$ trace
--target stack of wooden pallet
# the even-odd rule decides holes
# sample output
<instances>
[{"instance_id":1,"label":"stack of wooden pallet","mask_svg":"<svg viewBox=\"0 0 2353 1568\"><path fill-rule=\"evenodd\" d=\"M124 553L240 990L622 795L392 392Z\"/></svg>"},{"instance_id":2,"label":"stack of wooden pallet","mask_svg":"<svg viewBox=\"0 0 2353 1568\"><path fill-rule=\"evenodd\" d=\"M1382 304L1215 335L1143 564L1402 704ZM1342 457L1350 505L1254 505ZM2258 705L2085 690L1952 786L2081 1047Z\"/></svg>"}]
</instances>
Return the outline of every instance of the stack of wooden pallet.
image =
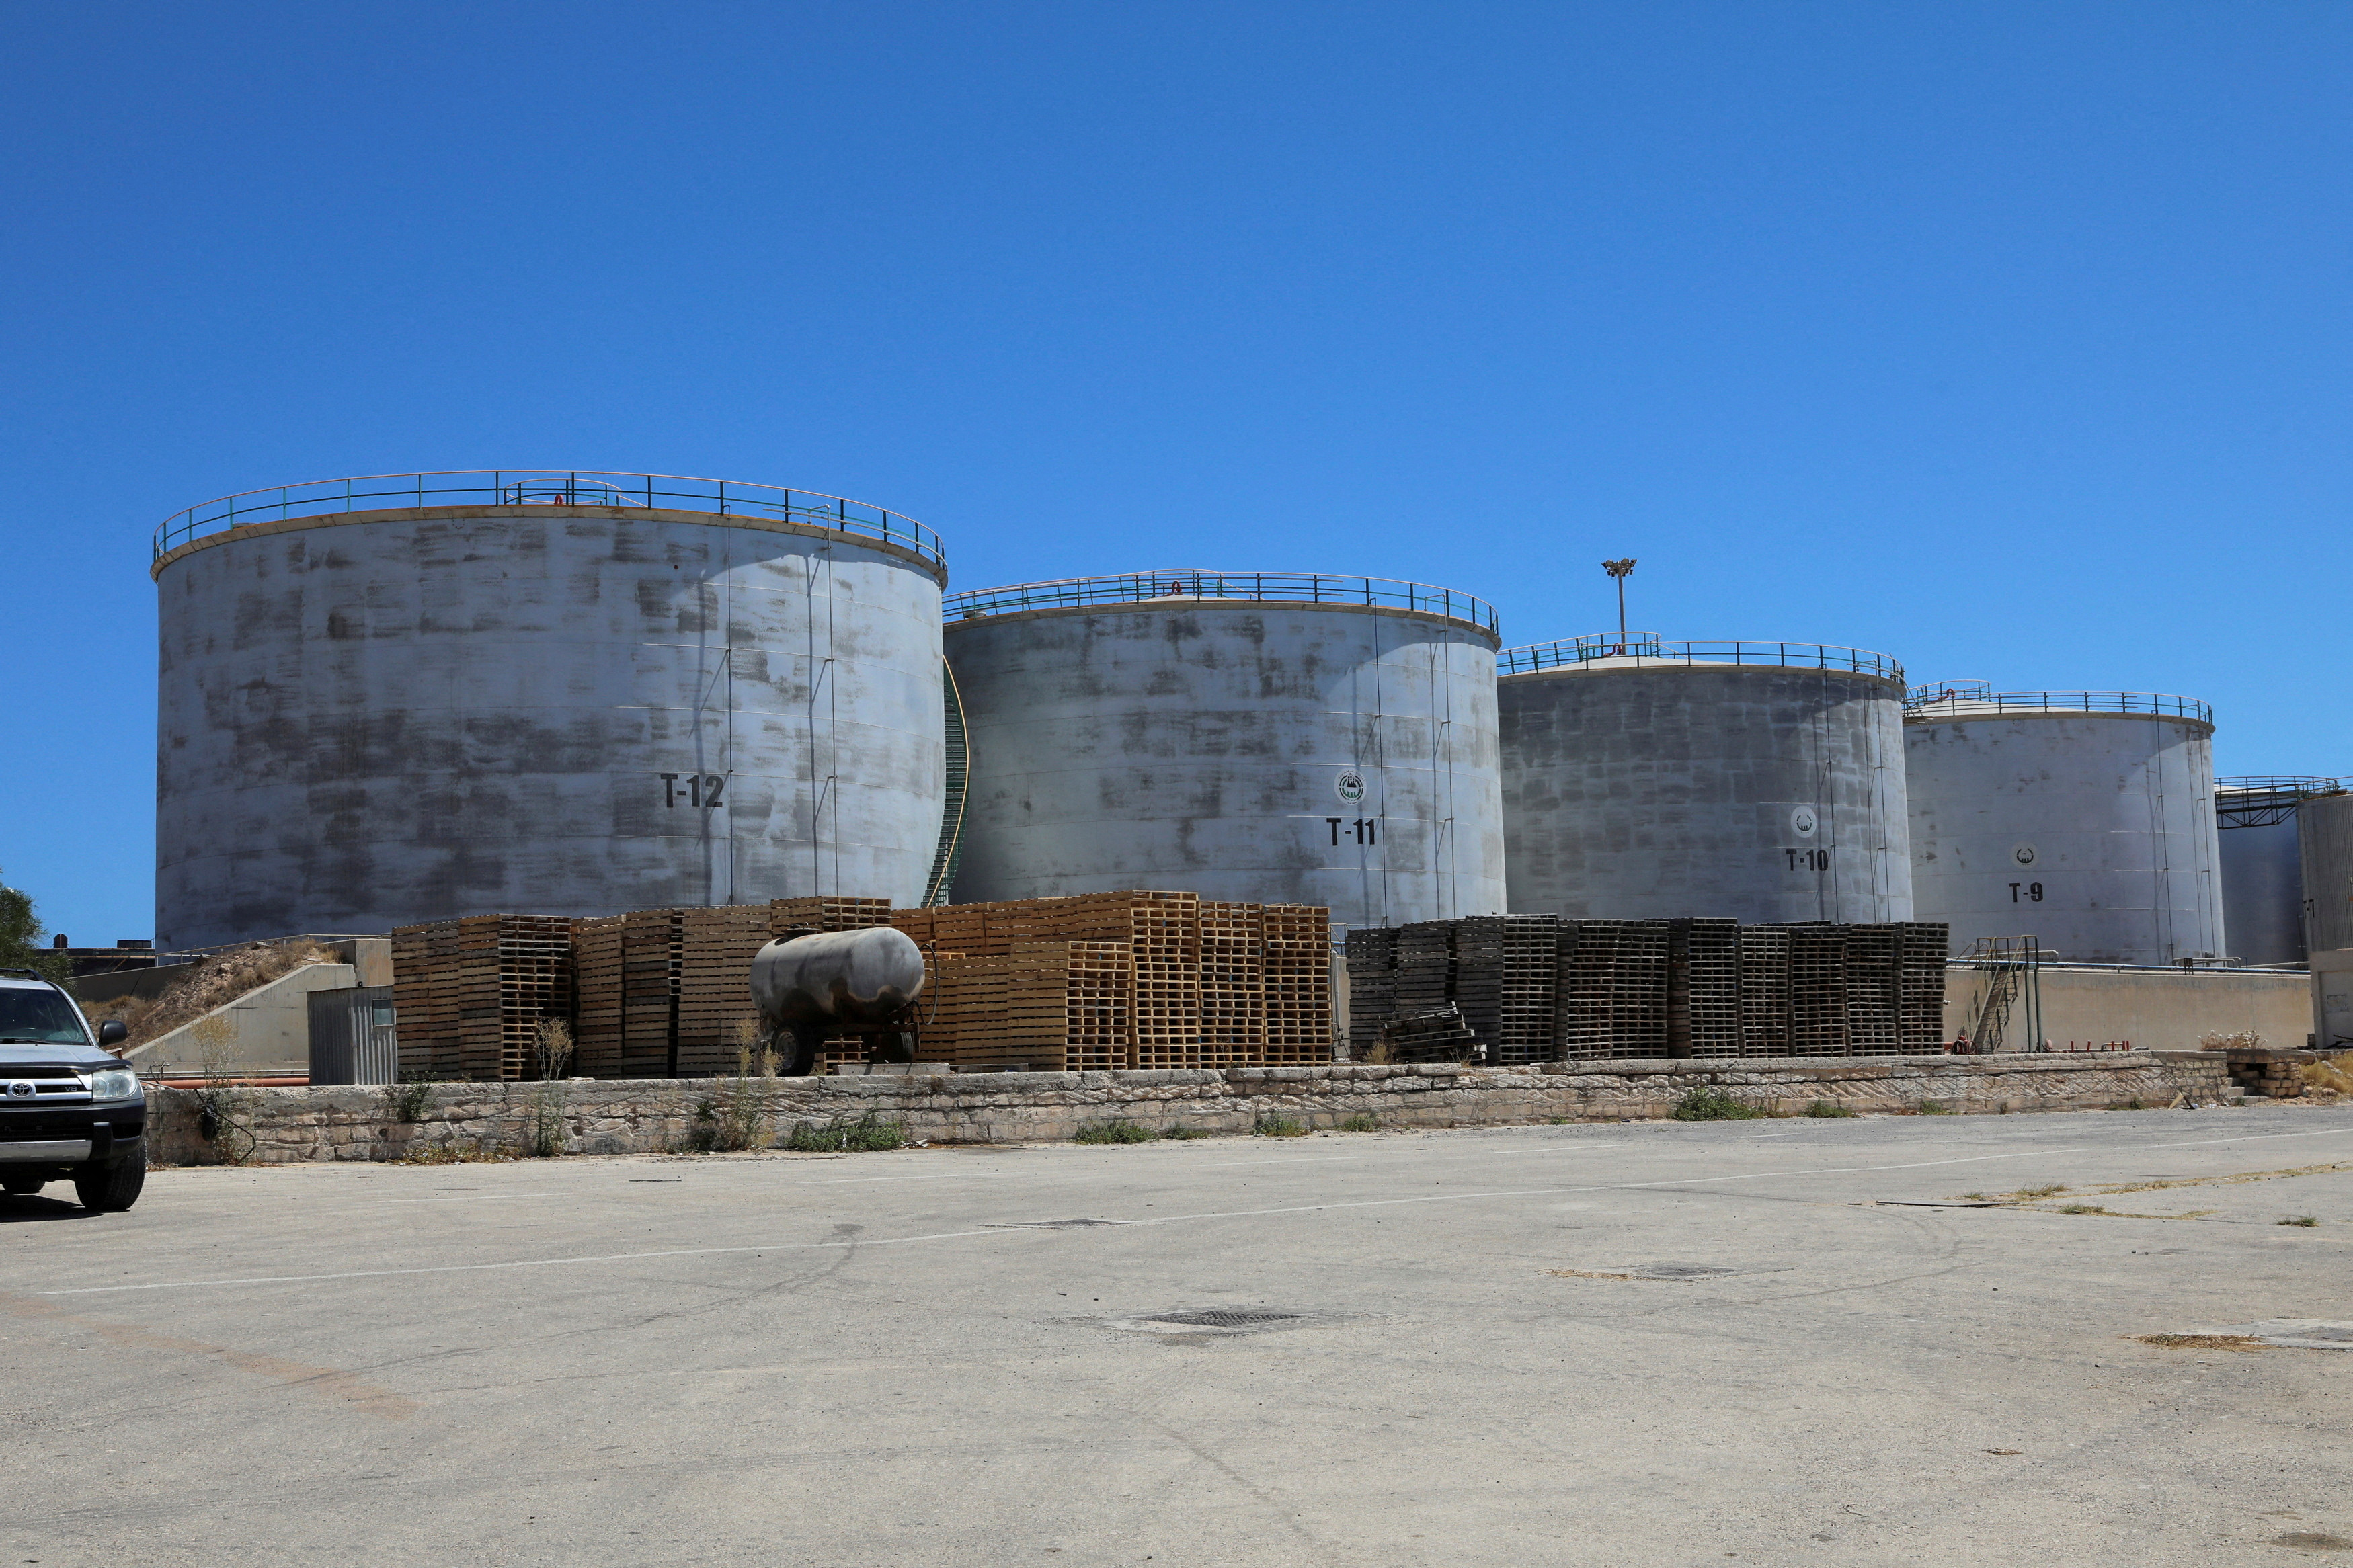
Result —
<instances>
[{"instance_id":1,"label":"stack of wooden pallet","mask_svg":"<svg viewBox=\"0 0 2353 1568\"><path fill-rule=\"evenodd\" d=\"M889 899L838 896L807 896L772 900L767 907L770 934L777 937L803 932L827 932L890 925L894 914Z\"/></svg>"},{"instance_id":2,"label":"stack of wooden pallet","mask_svg":"<svg viewBox=\"0 0 2353 1568\"><path fill-rule=\"evenodd\" d=\"M757 1014L748 987L751 960L770 939L771 908L757 906L683 909L680 910L681 945L678 976L678 1074L686 1077L712 1076L737 1071L740 1057L757 1035Z\"/></svg>"},{"instance_id":3,"label":"stack of wooden pallet","mask_svg":"<svg viewBox=\"0 0 2353 1568\"><path fill-rule=\"evenodd\" d=\"M1329 912L1324 906L1271 903L1261 908L1261 918L1264 937L1261 980L1265 1023L1262 1060L1269 1065L1312 1065L1330 1062L1333 1055L1334 1026L1331 983L1332 964Z\"/></svg>"},{"instance_id":4,"label":"stack of wooden pallet","mask_svg":"<svg viewBox=\"0 0 2353 1568\"><path fill-rule=\"evenodd\" d=\"M1498 1064L1556 1058L1880 1054L1939 1050L1947 928L1936 923L1742 925L1727 919L1561 920L1541 915L1472 918L1348 933L1352 1046L1361 1054L1402 1022L1454 1010Z\"/></svg>"},{"instance_id":5,"label":"stack of wooden pallet","mask_svg":"<svg viewBox=\"0 0 2353 1568\"><path fill-rule=\"evenodd\" d=\"M1200 953L1200 1065L1215 1068L1262 1062L1266 1037L1264 905L1204 900L1199 906Z\"/></svg>"},{"instance_id":6,"label":"stack of wooden pallet","mask_svg":"<svg viewBox=\"0 0 2353 1568\"><path fill-rule=\"evenodd\" d=\"M566 1018L572 1007L574 921L565 917L484 914L398 928L394 934L396 1016L404 1073L410 1077L512 1081L539 1076L535 1039L543 1020Z\"/></svg>"}]
</instances>

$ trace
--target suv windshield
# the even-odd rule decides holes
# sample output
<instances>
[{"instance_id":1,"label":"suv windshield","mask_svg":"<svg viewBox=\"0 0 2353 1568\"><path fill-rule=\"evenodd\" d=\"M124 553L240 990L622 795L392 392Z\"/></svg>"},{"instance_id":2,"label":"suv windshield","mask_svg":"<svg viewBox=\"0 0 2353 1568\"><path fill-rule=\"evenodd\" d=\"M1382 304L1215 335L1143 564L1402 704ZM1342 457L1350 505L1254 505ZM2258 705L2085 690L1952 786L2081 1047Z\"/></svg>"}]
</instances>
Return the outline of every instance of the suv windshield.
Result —
<instances>
[{"instance_id":1,"label":"suv windshield","mask_svg":"<svg viewBox=\"0 0 2353 1568\"><path fill-rule=\"evenodd\" d=\"M0 986L0 1043L89 1044L78 1010L68 998L55 990Z\"/></svg>"}]
</instances>

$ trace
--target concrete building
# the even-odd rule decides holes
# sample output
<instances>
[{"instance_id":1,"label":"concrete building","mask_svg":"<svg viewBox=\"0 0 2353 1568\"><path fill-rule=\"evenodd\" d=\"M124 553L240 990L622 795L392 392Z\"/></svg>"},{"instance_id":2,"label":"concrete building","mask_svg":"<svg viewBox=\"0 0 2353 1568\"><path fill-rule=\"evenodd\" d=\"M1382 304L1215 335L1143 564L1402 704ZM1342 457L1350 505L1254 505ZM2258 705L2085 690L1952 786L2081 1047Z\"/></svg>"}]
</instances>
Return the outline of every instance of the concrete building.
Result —
<instances>
[{"instance_id":1,"label":"concrete building","mask_svg":"<svg viewBox=\"0 0 2353 1568\"><path fill-rule=\"evenodd\" d=\"M957 595L947 601L946 651L962 699L972 758L955 901L966 902L1142 888L1195 890L1216 900L1326 904L1336 925L1390 924L1502 910L1504 858L1495 732L1495 619L1490 606L1459 592L1377 579L1184 570L1065 581Z\"/></svg>"},{"instance_id":2,"label":"concrete building","mask_svg":"<svg viewBox=\"0 0 2353 1568\"><path fill-rule=\"evenodd\" d=\"M1905 921L1914 916L1902 763L1903 669L1887 656L1820 645L1771 642L1663 642L1648 633L1517 647L1504 654L1497 690L1511 910L1609 919L1728 917L1754 922Z\"/></svg>"},{"instance_id":3,"label":"concrete building","mask_svg":"<svg viewBox=\"0 0 2353 1568\"><path fill-rule=\"evenodd\" d=\"M2214 804L2211 708L2195 699L2134 693L2070 692L1996 693L1983 687L1942 687L1915 693L1904 721L1915 906L1920 920L1948 921L1957 952L1979 937L2033 935L2064 961L2162 965L2218 958L2226 953Z\"/></svg>"},{"instance_id":4,"label":"concrete building","mask_svg":"<svg viewBox=\"0 0 2353 1568\"><path fill-rule=\"evenodd\" d=\"M178 951L294 931L381 932L401 922L495 910L586 915L664 904L727 904L816 892L920 899L940 836L944 758L939 606L946 573L936 536L911 519L812 492L658 476L472 472L389 477L258 492L193 509L159 530L153 572L161 598L157 946Z\"/></svg>"},{"instance_id":5,"label":"concrete building","mask_svg":"<svg viewBox=\"0 0 2353 1568\"><path fill-rule=\"evenodd\" d=\"M2315 954L2353 949L2353 794L2338 792L2313 796L2299 803L2295 818L2299 847L2300 869L2309 952Z\"/></svg>"},{"instance_id":6,"label":"concrete building","mask_svg":"<svg viewBox=\"0 0 2353 1568\"><path fill-rule=\"evenodd\" d=\"M2333 779L2296 776L2218 778L2215 797L2224 924L2232 955L2250 965L2293 964L2306 961L2305 908L2296 807L2304 798L2335 790Z\"/></svg>"}]
</instances>

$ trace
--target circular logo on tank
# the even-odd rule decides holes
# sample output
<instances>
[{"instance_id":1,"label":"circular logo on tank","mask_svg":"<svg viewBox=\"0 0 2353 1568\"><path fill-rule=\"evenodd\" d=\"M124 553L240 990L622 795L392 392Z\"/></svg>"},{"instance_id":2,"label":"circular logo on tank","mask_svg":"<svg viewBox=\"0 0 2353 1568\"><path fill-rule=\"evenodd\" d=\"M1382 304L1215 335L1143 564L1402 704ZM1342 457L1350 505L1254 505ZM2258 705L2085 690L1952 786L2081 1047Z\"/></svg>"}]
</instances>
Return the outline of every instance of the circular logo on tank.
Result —
<instances>
[{"instance_id":1,"label":"circular logo on tank","mask_svg":"<svg viewBox=\"0 0 2353 1568\"><path fill-rule=\"evenodd\" d=\"M1794 834L1802 838L1810 838L1816 835L1819 826L1819 818L1816 810L1810 806L1799 806L1792 810L1789 816L1790 827Z\"/></svg>"},{"instance_id":2,"label":"circular logo on tank","mask_svg":"<svg viewBox=\"0 0 2353 1568\"><path fill-rule=\"evenodd\" d=\"M2034 864L2037 858L2037 852L2033 847L2022 844L2016 847L2012 851L2014 862L2021 867L2029 867Z\"/></svg>"},{"instance_id":3,"label":"circular logo on tank","mask_svg":"<svg viewBox=\"0 0 2353 1568\"><path fill-rule=\"evenodd\" d=\"M1345 804L1359 804L1365 797L1366 789L1365 777L1359 770L1350 766L1340 771L1335 781L1335 791L1338 799Z\"/></svg>"}]
</instances>

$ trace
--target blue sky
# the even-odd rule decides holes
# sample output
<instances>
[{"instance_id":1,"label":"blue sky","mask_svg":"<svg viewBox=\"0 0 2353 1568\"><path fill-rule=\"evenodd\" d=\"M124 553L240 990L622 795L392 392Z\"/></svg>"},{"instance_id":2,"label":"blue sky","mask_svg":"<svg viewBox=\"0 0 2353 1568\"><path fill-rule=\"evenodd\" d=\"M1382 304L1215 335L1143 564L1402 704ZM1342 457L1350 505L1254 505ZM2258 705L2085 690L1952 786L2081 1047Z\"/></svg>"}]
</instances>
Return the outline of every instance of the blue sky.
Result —
<instances>
[{"instance_id":1,"label":"blue sky","mask_svg":"<svg viewBox=\"0 0 2353 1568\"><path fill-rule=\"evenodd\" d=\"M1602 557L1636 555L1632 620L1672 637L1789 637L1891 651L1918 678L2193 693L2216 705L2220 772L2353 773L2353 738L2333 664L2346 583L2353 8L2324 4L1385 5L248 4L227 7L16 5L0 13L0 577L18 707L0 788L0 874L81 942L152 928L153 637L150 533L169 512L228 491L353 473L542 465L709 475L848 494L916 516L941 531L957 587L1174 564L1409 576L1493 599L1512 644L1598 629L1615 616Z\"/></svg>"}]
</instances>

